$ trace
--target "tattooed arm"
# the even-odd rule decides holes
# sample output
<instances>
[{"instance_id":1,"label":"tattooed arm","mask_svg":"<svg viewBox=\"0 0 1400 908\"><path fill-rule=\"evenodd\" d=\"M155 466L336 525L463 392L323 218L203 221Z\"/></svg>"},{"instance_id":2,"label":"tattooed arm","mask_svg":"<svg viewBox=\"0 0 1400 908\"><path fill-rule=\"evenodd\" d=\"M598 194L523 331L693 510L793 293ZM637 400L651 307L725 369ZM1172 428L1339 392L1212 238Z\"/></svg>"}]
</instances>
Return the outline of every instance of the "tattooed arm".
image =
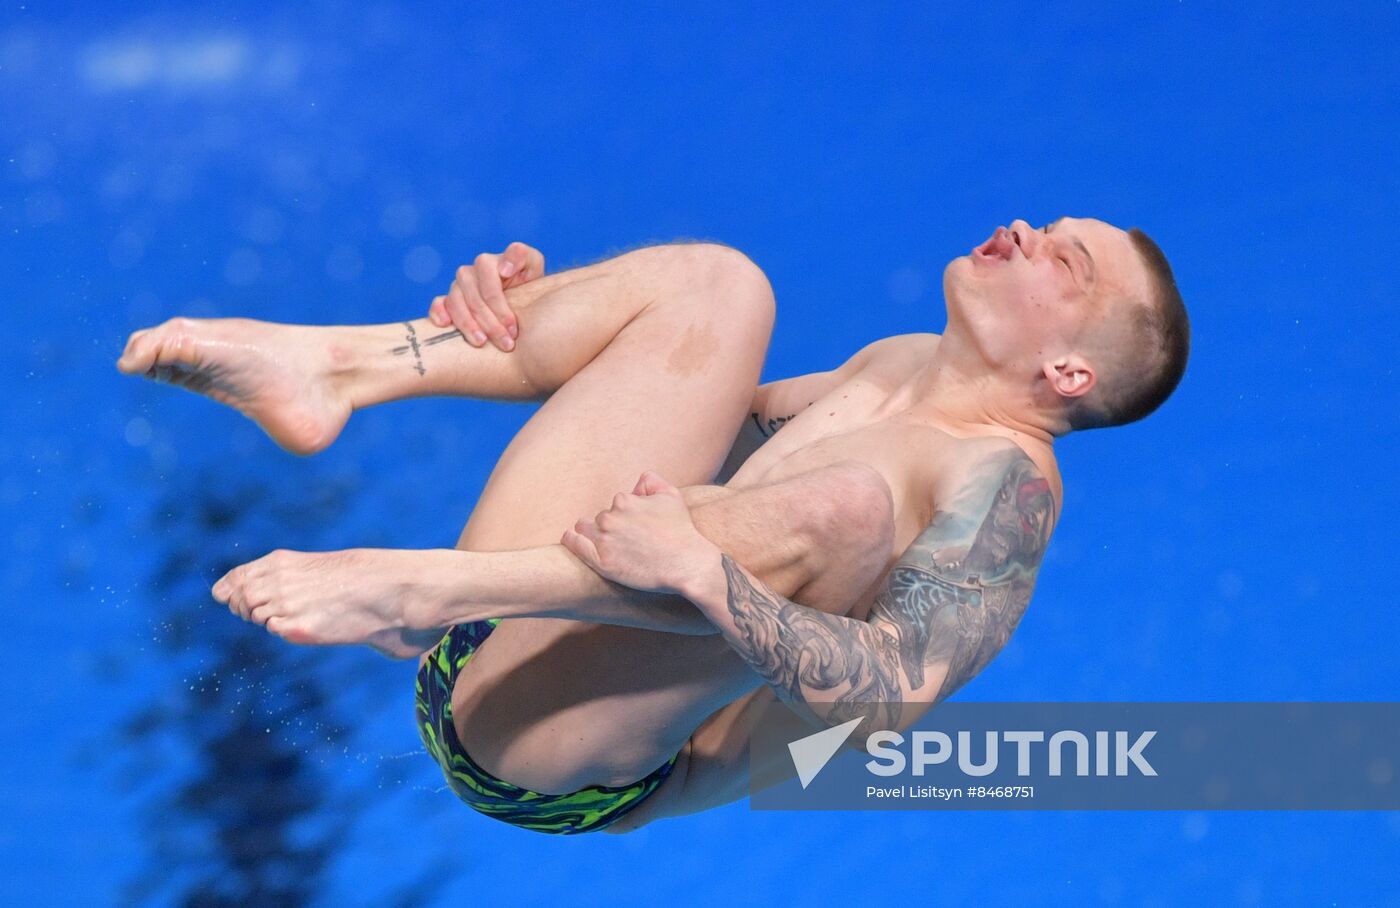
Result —
<instances>
[{"instance_id":1,"label":"tattooed arm","mask_svg":"<svg viewBox=\"0 0 1400 908\"><path fill-rule=\"evenodd\" d=\"M723 553L718 566L696 580L686 594L722 632L730 644L787 703L806 706L823 723L834 725L862 715L873 720L860 731L905 727L929 707L951 695L986 666L1011 636L1026 608L1052 527L1055 511L1049 484L1020 450L989 458L970 471L958 492L898 560L866 621L831 615L785 600Z\"/></svg>"}]
</instances>

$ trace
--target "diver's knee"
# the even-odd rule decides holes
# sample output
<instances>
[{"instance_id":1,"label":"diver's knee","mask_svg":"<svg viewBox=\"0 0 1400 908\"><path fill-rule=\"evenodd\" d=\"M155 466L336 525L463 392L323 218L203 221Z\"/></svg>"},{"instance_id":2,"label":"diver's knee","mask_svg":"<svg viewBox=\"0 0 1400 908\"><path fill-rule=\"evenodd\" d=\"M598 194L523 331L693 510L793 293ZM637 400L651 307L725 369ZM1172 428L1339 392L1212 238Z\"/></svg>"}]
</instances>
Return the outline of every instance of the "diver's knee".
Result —
<instances>
[{"instance_id":1,"label":"diver's knee","mask_svg":"<svg viewBox=\"0 0 1400 908\"><path fill-rule=\"evenodd\" d=\"M691 276L702 283L707 292L704 296L706 308L711 311L722 309L729 325L750 324L767 335L775 318L776 304L773 289L764 271L748 256L736 248L719 243L703 242L689 245L688 253L696 264Z\"/></svg>"}]
</instances>

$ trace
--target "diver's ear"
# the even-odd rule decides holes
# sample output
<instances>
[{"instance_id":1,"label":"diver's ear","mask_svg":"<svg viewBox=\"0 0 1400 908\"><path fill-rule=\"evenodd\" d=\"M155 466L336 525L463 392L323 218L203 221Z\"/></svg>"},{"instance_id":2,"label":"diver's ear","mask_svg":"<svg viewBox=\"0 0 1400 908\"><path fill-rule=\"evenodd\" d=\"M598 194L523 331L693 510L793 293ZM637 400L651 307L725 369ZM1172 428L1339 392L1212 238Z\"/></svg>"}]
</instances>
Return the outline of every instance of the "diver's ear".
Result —
<instances>
[{"instance_id":1,"label":"diver's ear","mask_svg":"<svg viewBox=\"0 0 1400 908\"><path fill-rule=\"evenodd\" d=\"M1047 361L1043 367L1043 373L1056 393L1065 398L1078 398L1089 392L1096 385L1096 375L1092 366L1082 356L1072 353L1053 361Z\"/></svg>"}]
</instances>

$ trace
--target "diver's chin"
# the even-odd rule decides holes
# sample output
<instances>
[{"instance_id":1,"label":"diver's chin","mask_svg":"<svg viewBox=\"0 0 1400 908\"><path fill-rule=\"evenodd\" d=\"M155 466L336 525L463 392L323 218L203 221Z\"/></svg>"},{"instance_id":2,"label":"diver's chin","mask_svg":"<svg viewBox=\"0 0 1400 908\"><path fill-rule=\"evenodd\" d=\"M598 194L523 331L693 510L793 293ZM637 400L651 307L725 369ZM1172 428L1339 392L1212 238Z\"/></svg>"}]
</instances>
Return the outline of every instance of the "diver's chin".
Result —
<instances>
[{"instance_id":1,"label":"diver's chin","mask_svg":"<svg viewBox=\"0 0 1400 908\"><path fill-rule=\"evenodd\" d=\"M965 255L952 259L946 266L944 272L945 281L960 275L970 276L981 271L973 255Z\"/></svg>"},{"instance_id":2,"label":"diver's chin","mask_svg":"<svg viewBox=\"0 0 1400 908\"><path fill-rule=\"evenodd\" d=\"M975 288L982 286L991 275L983 265L979 265L973 256L969 255L954 259L946 266L943 277L945 296L956 294L970 299L981 294Z\"/></svg>"}]
</instances>

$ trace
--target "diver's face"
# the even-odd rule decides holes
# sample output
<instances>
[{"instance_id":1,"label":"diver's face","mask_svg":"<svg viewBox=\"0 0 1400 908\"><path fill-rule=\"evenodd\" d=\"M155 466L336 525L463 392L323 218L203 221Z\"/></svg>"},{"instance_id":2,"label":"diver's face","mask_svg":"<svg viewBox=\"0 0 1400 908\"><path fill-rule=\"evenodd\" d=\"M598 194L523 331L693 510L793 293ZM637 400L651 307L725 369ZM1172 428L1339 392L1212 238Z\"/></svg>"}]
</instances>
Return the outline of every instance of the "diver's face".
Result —
<instances>
[{"instance_id":1,"label":"diver's face","mask_svg":"<svg viewBox=\"0 0 1400 908\"><path fill-rule=\"evenodd\" d=\"M1027 365L1072 351L1088 329L1108 315L1109 307L1147 299L1148 276L1145 266L1126 232L1100 220L1064 217L1039 228L1017 219L1007 227L999 227L968 255L953 260L945 270L944 285L950 328L957 322L994 362L1022 362Z\"/></svg>"}]
</instances>

